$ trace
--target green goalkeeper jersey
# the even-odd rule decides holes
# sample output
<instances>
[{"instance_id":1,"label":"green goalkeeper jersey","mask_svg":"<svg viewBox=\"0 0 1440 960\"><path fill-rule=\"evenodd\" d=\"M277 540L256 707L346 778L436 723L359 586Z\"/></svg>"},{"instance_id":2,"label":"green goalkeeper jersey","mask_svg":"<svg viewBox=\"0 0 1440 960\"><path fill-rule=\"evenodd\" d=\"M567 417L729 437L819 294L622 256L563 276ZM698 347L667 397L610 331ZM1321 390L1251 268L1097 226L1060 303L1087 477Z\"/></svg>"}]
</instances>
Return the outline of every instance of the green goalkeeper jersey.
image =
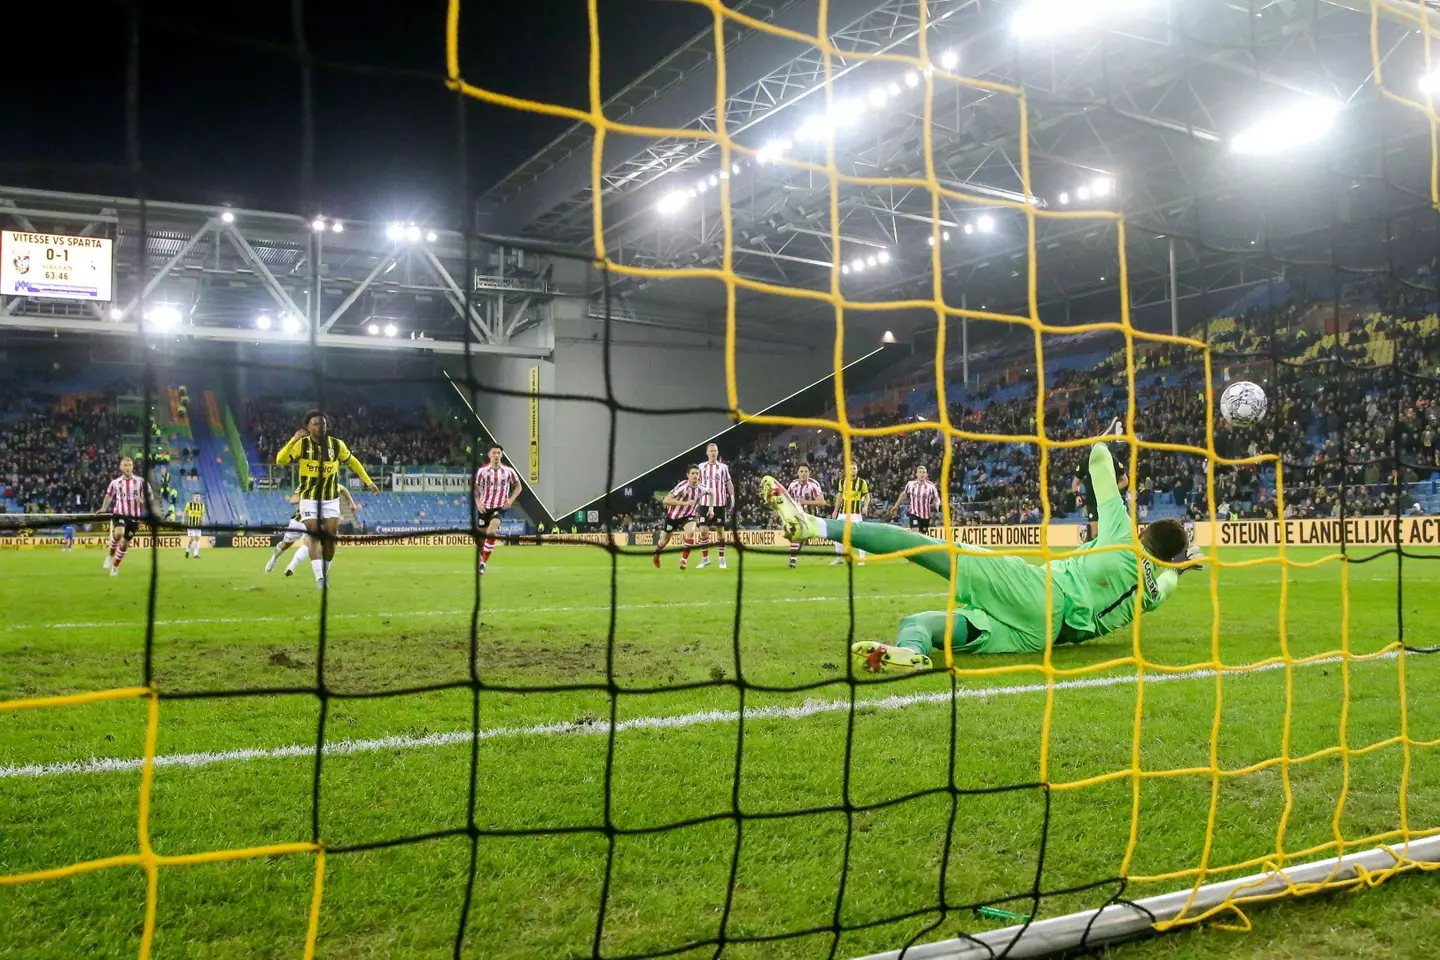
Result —
<instances>
[{"instance_id":1,"label":"green goalkeeper jersey","mask_svg":"<svg viewBox=\"0 0 1440 960\"><path fill-rule=\"evenodd\" d=\"M1173 568L1156 568L1148 558L1137 564L1136 554L1127 550L1095 551L1099 547L1136 545L1125 503L1117 486L1113 457L1104 442L1091 447L1088 468L1099 517L1099 537L1073 556L1051 563L1055 593L1062 594L1063 623L1056 625L1055 643L1078 643L1113 632L1131 623L1136 617L1135 593L1140 589L1144 611L1150 611L1167 599L1176 588L1179 573Z\"/></svg>"}]
</instances>

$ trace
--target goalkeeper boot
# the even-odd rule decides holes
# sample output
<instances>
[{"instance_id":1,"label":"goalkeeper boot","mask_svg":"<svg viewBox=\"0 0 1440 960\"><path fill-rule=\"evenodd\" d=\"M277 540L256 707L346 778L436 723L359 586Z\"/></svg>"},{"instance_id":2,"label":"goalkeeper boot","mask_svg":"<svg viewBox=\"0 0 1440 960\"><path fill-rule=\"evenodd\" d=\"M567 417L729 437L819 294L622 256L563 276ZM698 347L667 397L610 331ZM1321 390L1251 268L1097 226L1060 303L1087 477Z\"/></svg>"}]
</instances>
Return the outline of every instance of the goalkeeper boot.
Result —
<instances>
[{"instance_id":1,"label":"goalkeeper boot","mask_svg":"<svg viewBox=\"0 0 1440 960\"><path fill-rule=\"evenodd\" d=\"M852 656L856 663L857 672L885 673L894 672L926 671L932 669L932 662L930 657L904 647L887 645L873 641L860 641L852 645Z\"/></svg>"},{"instance_id":2,"label":"goalkeeper boot","mask_svg":"<svg viewBox=\"0 0 1440 960\"><path fill-rule=\"evenodd\" d=\"M762 499L780 516L785 536L792 542L824 538L824 533L820 528L817 518L808 514L793 500L780 482L771 476L767 476L762 479L761 486Z\"/></svg>"}]
</instances>

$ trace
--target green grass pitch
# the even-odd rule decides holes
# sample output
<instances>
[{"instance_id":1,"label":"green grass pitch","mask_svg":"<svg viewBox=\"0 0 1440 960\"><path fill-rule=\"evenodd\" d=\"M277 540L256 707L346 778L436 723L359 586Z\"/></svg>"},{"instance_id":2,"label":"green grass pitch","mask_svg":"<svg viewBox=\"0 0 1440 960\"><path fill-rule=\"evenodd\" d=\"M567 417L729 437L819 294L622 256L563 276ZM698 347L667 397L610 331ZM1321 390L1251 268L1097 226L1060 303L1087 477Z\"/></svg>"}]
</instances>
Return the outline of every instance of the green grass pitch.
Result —
<instances>
[{"instance_id":1,"label":"green grass pitch","mask_svg":"<svg viewBox=\"0 0 1440 960\"><path fill-rule=\"evenodd\" d=\"M735 632L745 681L775 688L845 678L853 571L854 638L889 638L901 615L943 607L943 581L902 562L830 568L828 552L807 553L793 572L780 554L747 553L737 617L738 556L727 569L655 570L644 552L619 557L612 671L619 686L652 688L736 677ZM151 826L156 852L170 854L309 840L316 697L276 696L162 701ZM0 875L134 852L143 736L146 704L138 700L0 713ZM261 572L267 550L161 553L153 637L155 678L163 691L305 686L315 677L319 596L307 567L291 578ZM319 820L327 845L361 844L464 826L470 775L471 692L460 689L398 697L331 701ZM149 552L132 552L119 578L104 576L99 551L0 553L0 700L140 684L151 567ZM332 689L353 693L465 680L469 670L473 552L462 548L342 548L333 572L326 671ZM526 694L482 691L476 819L480 828L540 829L602 824L609 703L604 691ZM487 683L511 685L605 682L611 605L610 557L599 548L500 548L483 583L478 668ZM731 811L740 693L726 685L620 696L610 812L621 829L649 828ZM449 957L468 869L467 837L329 856L318 952L335 957ZM608 844L600 834L481 838L467 956L590 956ZM1208 928L1114 950L1121 957L1431 957L1440 934L1440 880L1406 876L1375 891L1252 911L1259 930L1244 937ZM300 854L160 870L156 957L300 957L303 946L314 859ZM601 949L608 956L658 951L717 934L736 845L732 821L618 837ZM804 692L747 691L739 804L748 815L843 804L849 688L841 683ZM844 812L745 820L727 935L744 938L831 924L848 828ZM137 952L146 885L141 870L124 866L65 879L0 887L0 957L126 957ZM951 711L946 675L859 686L848 777L850 802L867 806L948 783ZM854 814L841 919L849 926L936 904L951 797L943 792ZM1046 699L1037 672L960 679L954 779L963 790L1036 781ZM1045 800L1038 789L960 795L946 880L951 903L986 901L1029 890L1035 876ZM1346 743L1357 749L1400 732L1399 663L1392 658L1294 669L1289 755L1299 758L1338 744L1347 682ZM1065 783L1129 768L1137 689L1133 667L1055 692L1050 730L1051 778ZM1116 875L1129 841L1132 785L1127 777L1052 795L1042 884L1053 891ZM1216 699L1215 678L1146 674L1141 761L1149 772L1207 766ZM1212 781L1193 775L1144 781L1132 875L1154 875L1200 864ZM1287 671L1224 676L1218 760L1230 770L1281 756ZM1224 663L1239 666L1280 655L1280 568L1267 566L1219 572L1219 643ZM1273 852L1285 802L1279 766L1221 780L1210 864L1220 866ZM1154 663L1180 666L1210 659L1213 608L1207 573L1186 575L1174 600L1144 621L1143 652ZM1290 571L1287 642L1296 659L1340 648L1343 614L1340 564ZM1339 831L1354 840L1400 823L1401 748L1351 755ZM1334 839L1347 759L1336 753L1289 767L1293 798L1284 845L1291 852ZM1395 559L1350 566L1349 645L1358 656L1397 638ZM1419 646L1440 638L1440 563L1406 560L1403 599L1405 636ZM1440 657L1406 657L1410 732L1414 740L1440 739ZM1413 829L1440 828L1440 751L1413 749L1407 814ZM842 935L837 957L897 948L935 917L924 916ZM773 943L729 945L726 958L828 957L832 940L820 935ZM1055 652L1055 666L1068 670L1130 654L1130 633ZM1046 898L1042 917L1099 905L1115 889ZM965 914L947 916L936 937L1002 925ZM1134 898L1186 886L1181 880L1129 887ZM1035 664L1035 658L991 658L963 666ZM1229 561L1264 555L1233 548Z\"/></svg>"}]
</instances>

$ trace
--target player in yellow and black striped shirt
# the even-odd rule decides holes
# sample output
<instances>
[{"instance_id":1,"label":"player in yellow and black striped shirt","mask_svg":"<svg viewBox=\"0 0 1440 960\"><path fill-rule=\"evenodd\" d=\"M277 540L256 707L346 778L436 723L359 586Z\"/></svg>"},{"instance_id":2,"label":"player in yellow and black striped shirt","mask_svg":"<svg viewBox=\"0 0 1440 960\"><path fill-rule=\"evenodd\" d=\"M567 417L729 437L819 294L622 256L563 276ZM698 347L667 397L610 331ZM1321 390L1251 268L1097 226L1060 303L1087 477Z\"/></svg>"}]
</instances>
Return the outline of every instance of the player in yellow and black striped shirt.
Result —
<instances>
[{"instance_id":1,"label":"player in yellow and black striped shirt","mask_svg":"<svg viewBox=\"0 0 1440 960\"><path fill-rule=\"evenodd\" d=\"M871 505L869 482L855 474L842 480L836 495L833 518L839 520L849 520L856 523L862 522ZM832 565L844 563L844 545L839 539L835 541L836 559L832 561ZM864 550L853 550L859 562L863 565L866 555Z\"/></svg>"},{"instance_id":2,"label":"player in yellow and black striped shirt","mask_svg":"<svg viewBox=\"0 0 1440 960\"><path fill-rule=\"evenodd\" d=\"M201 499L201 495L197 492L192 495L192 499L185 504L184 510L187 532L187 541L185 547L185 558L198 558L203 533L202 528L205 515L205 507Z\"/></svg>"},{"instance_id":3,"label":"player in yellow and black striped shirt","mask_svg":"<svg viewBox=\"0 0 1440 960\"><path fill-rule=\"evenodd\" d=\"M277 465L298 464L297 494L301 519L307 530L311 564L318 586L322 588L327 584L329 565L333 561L339 524L339 467L343 462L371 492L378 492L378 488L344 441L328 434L326 418L320 410L310 410L305 417L305 425L277 455Z\"/></svg>"}]
</instances>

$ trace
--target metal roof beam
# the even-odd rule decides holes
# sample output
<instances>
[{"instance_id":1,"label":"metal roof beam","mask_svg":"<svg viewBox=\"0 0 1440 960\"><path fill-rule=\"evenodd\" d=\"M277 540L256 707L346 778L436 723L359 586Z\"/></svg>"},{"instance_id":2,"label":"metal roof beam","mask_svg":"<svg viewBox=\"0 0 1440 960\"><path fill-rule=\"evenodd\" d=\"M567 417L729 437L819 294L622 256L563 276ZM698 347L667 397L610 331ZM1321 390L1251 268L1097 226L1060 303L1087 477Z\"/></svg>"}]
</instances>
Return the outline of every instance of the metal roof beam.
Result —
<instances>
[{"instance_id":1,"label":"metal roof beam","mask_svg":"<svg viewBox=\"0 0 1440 960\"><path fill-rule=\"evenodd\" d=\"M493 233L521 233L536 219L591 186L591 153L583 150L573 152L506 203L482 229ZM672 86L665 94L631 112L625 121L633 125L684 129L715 106L715 71L699 69ZM731 87L743 90L795 58L795 41L755 30L726 52L726 78ZM817 26L815 5L796 2L777 14L772 21L776 26L811 34ZM830 27L850 24L882 5L876 0L830 0L828 14ZM633 158L654 145L654 139L616 134L606 136L606 152L617 161Z\"/></svg>"}]
</instances>

